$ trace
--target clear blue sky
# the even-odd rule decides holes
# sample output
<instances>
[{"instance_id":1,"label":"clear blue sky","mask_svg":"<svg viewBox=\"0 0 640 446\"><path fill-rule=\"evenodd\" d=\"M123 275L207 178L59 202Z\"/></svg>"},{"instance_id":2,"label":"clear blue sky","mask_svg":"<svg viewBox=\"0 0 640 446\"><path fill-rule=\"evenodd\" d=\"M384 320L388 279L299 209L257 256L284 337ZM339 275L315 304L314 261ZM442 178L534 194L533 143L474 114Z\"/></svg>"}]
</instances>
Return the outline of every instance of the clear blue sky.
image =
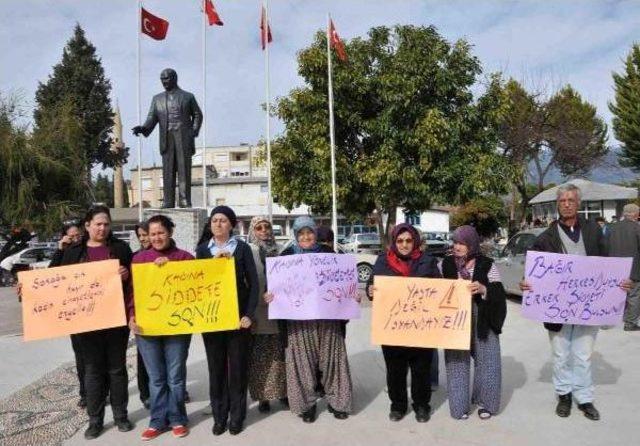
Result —
<instances>
[{"instance_id":1,"label":"clear blue sky","mask_svg":"<svg viewBox=\"0 0 640 446\"><path fill-rule=\"evenodd\" d=\"M471 42L487 73L501 71L522 81L530 87L551 91L569 82L588 100L597 105L599 114L609 121L610 114L606 106L613 95L611 71L621 71L622 61L634 41L640 41L640 1L591 1L529 1L471 0L464 1L376 0L270 0L271 22L274 41L271 47L271 75L272 97L284 96L301 81L297 74L296 53L311 42L315 32L325 26L327 12L331 12L340 35L346 39L364 35L372 26L401 24L434 25L449 40L464 38ZM137 0L0 0L0 92L23 91L30 112L38 82L46 81L53 65L60 61L63 48L77 21L85 29L88 38L96 47L113 87L112 100L119 103L125 129L125 142L133 149L128 168L137 165L136 142L127 130L137 124L136 79ZM208 145L254 143L264 135L264 116L260 107L264 100L264 61L259 39L260 0L214 0L225 26L208 28L207 109ZM170 21L168 38L160 43L142 35L142 114L144 118L152 95L160 91L159 72L166 67L176 68L181 88L193 92L202 103L201 14L199 0L145 0L144 8ZM156 131L144 144L143 165L160 162ZM273 133L282 132L282 124L273 122Z\"/></svg>"}]
</instances>

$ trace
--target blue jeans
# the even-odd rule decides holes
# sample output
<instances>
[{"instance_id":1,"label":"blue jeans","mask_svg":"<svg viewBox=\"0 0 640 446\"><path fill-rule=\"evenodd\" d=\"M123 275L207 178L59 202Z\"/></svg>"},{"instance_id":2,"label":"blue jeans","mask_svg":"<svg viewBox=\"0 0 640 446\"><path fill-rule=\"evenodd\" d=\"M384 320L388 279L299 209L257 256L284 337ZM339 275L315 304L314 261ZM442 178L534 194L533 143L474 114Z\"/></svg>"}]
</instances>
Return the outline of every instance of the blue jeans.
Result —
<instances>
[{"instance_id":1,"label":"blue jeans","mask_svg":"<svg viewBox=\"0 0 640 446\"><path fill-rule=\"evenodd\" d=\"M136 339L138 350L142 355L149 377L150 405L150 420L149 427L160 430L180 425L187 425L188 421L186 413L185 400L186 362L191 335L153 336L147 336L137 335Z\"/></svg>"},{"instance_id":2,"label":"blue jeans","mask_svg":"<svg viewBox=\"0 0 640 446\"><path fill-rule=\"evenodd\" d=\"M595 341L599 328L598 326L564 324L559 332L549 332L553 358L553 384L558 395L564 395L571 392L579 404L593 402L594 396L594 388L591 370L591 359L594 348Z\"/></svg>"}]
</instances>

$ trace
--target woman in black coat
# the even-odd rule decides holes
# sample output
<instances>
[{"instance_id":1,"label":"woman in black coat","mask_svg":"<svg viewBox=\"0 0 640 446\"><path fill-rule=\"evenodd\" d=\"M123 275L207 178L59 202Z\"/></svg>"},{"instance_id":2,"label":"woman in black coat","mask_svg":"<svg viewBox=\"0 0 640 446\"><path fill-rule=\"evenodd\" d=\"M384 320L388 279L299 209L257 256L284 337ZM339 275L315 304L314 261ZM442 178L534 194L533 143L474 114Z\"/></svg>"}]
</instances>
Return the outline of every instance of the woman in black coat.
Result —
<instances>
[{"instance_id":1,"label":"woman in black coat","mask_svg":"<svg viewBox=\"0 0 640 446\"><path fill-rule=\"evenodd\" d=\"M225 432L229 421L229 434L236 435L242 431L246 412L246 406L248 379L247 375L251 336L250 329L258 300L259 286L257 272L250 246L232 235L232 231L238 221L232 209L226 206L217 206L212 210L209 222L204 231L196 251L196 258L200 259L216 257L234 257L238 303L240 322L240 329L203 333L203 339L205 347L209 372L210 394L211 406L214 419L213 434L217 436Z\"/></svg>"},{"instance_id":2,"label":"woman in black coat","mask_svg":"<svg viewBox=\"0 0 640 446\"><path fill-rule=\"evenodd\" d=\"M435 349L427 348L382 345L382 349L387 371L387 384L391 407L389 415L390 420L395 421L402 420L408 409L407 380L407 371L411 370L411 395L417 422L427 422L430 418L430 401L431 397L430 376L431 364ZM368 285L368 294L371 300L373 277L377 275L413 277L424 277L441 278L435 258L420 251L421 240L418 231L412 226L408 224L400 224L395 226L391 234L390 245L386 253L379 255L373 268L373 272ZM384 296L385 299L393 296Z\"/></svg>"},{"instance_id":3,"label":"woman in black coat","mask_svg":"<svg viewBox=\"0 0 640 446\"><path fill-rule=\"evenodd\" d=\"M126 367L126 352L129 334L129 328L124 326L75 334L78 340L85 369L85 381L87 411L89 418L89 426L85 432L85 438L90 439L98 437L103 431L106 393L109 392L115 424L120 432L126 432L133 429L133 425L128 419L127 405L128 401L128 379ZM85 234L80 242L72 245L64 250L59 265L70 265L79 263L112 259L118 259L120 264L119 272L123 282L123 291L127 313L133 312L130 276L130 267L132 254L128 245L114 237L110 229L111 219L109 209L100 205L91 207L85 217Z\"/></svg>"}]
</instances>

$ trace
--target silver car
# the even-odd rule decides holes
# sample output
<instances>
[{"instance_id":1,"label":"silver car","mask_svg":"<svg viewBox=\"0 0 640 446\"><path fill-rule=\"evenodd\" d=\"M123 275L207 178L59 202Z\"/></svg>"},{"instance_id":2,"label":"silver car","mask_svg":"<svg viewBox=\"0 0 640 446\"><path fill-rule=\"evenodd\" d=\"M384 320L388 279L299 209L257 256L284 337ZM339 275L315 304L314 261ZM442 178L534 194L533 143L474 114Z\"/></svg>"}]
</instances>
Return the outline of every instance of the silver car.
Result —
<instances>
[{"instance_id":1,"label":"silver car","mask_svg":"<svg viewBox=\"0 0 640 446\"><path fill-rule=\"evenodd\" d=\"M505 289L507 293L521 296L522 293L519 287L519 283L524 276L524 271L526 252L531 248L536 238L547 228L532 228L534 229L524 230L519 232L512 237L501 251L494 253L494 262L500 274Z\"/></svg>"}]
</instances>

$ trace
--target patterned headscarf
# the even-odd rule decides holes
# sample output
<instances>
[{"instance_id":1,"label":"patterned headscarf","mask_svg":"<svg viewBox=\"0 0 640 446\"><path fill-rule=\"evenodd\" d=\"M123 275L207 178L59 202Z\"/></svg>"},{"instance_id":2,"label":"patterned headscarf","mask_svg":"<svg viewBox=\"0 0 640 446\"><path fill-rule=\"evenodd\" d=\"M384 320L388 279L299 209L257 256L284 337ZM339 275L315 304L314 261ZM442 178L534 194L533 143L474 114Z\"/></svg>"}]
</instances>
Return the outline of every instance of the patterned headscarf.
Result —
<instances>
[{"instance_id":1,"label":"patterned headscarf","mask_svg":"<svg viewBox=\"0 0 640 446\"><path fill-rule=\"evenodd\" d=\"M459 243L465 245L468 249L467 255L462 257L454 257L459 276L463 279L470 280L471 276L470 272L467 270L466 265L468 261L477 257L480 253L480 238L474 227L469 225L465 225L457 228L454 232L452 236L454 243Z\"/></svg>"},{"instance_id":2,"label":"patterned headscarf","mask_svg":"<svg viewBox=\"0 0 640 446\"><path fill-rule=\"evenodd\" d=\"M278 248L269 219L265 216L254 216L251 221L248 232L247 241L252 244L256 245L259 249L260 253L260 257L263 261L267 257L278 256ZM265 240L261 240L256 233L255 228L259 223L265 223L269 224L269 237Z\"/></svg>"},{"instance_id":3,"label":"patterned headscarf","mask_svg":"<svg viewBox=\"0 0 640 446\"><path fill-rule=\"evenodd\" d=\"M296 254L312 252L320 252L320 246L317 240L317 227L315 221L309 216L300 216L295 219L292 227L294 234L293 247L295 255ZM297 240L299 232L305 228L310 229L316 236L316 242L311 248L305 249L300 247Z\"/></svg>"}]
</instances>

